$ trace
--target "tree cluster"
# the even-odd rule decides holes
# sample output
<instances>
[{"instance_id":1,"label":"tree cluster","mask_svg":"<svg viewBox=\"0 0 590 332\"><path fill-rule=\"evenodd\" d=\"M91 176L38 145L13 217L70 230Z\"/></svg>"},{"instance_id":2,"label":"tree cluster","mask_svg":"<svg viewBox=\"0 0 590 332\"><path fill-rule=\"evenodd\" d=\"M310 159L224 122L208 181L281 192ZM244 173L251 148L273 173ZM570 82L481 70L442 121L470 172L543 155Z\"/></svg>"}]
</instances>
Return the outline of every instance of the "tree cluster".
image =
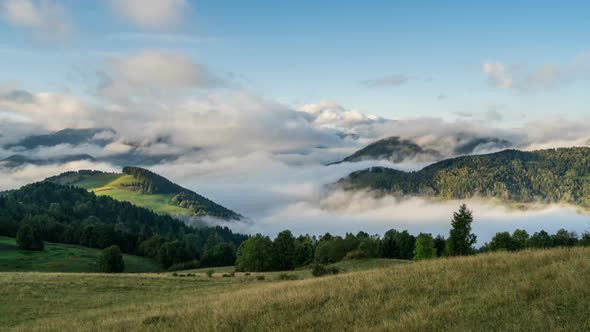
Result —
<instances>
[{"instance_id":1,"label":"tree cluster","mask_svg":"<svg viewBox=\"0 0 590 332\"><path fill-rule=\"evenodd\" d=\"M190 227L180 221L125 202L120 202L108 197L96 195L83 189L46 182L41 182L25 186L20 189L0 194L0 235L21 238L19 244L22 248L39 250L42 246L42 241L73 244L102 249L115 245L123 252L151 257L158 260L165 267L188 261L199 260L201 265L206 266L232 265L235 261L236 249L248 236L234 233L226 227Z\"/></svg>"}]
</instances>

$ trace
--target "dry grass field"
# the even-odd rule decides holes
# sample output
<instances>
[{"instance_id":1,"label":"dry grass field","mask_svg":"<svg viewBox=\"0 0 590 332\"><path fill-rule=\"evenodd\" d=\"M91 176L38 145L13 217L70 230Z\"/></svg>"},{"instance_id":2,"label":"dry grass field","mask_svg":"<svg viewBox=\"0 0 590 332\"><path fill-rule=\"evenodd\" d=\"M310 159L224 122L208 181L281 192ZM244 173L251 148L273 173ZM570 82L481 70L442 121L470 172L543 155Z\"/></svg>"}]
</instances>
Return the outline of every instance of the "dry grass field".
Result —
<instances>
[{"instance_id":1,"label":"dry grass field","mask_svg":"<svg viewBox=\"0 0 590 332\"><path fill-rule=\"evenodd\" d=\"M238 274L234 277L224 277L219 272L210 278L201 270L174 276L170 273L107 275L100 274L0 273L0 329L20 331L310 331L565 331L590 331L590 249L577 248L510 253L497 253L463 258L443 259L410 264L376 266L370 270L349 272L334 276L287 281L280 281L277 274ZM265 275L265 280L259 280L258 275Z\"/></svg>"}]
</instances>

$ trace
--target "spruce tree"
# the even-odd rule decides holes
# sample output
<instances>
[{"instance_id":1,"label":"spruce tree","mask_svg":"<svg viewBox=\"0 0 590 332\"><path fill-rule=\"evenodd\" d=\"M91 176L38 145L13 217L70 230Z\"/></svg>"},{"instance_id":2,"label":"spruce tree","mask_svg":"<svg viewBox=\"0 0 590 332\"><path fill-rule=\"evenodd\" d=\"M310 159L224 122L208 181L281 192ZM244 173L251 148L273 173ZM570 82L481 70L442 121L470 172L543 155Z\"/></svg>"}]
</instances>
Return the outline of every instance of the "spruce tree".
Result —
<instances>
[{"instance_id":1,"label":"spruce tree","mask_svg":"<svg viewBox=\"0 0 590 332\"><path fill-rule=\"evenodd\" d=\"M454 213L453 219L451 222L452 227L450 231L450 235L446 243L445 251L448 256L458 256L469 255L475 252L473 246L476 241L476 235L471 232L471 225L473 221L473 216L472 211L469 210L465 204L460 206L459 211Z\"/></svg>"}]
</instances>

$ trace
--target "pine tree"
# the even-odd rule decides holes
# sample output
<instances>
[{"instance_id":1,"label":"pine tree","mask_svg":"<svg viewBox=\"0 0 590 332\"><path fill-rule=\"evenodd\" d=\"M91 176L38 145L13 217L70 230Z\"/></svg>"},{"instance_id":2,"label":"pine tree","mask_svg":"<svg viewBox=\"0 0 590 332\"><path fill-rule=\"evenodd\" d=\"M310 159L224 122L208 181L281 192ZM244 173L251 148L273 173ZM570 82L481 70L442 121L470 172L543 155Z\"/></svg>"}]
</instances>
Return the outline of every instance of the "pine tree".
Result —
<instances>
[{"instance_id":1,"label":"pine tree","mask_svg":"<svg viewBox=\"0 0 590 332\"><path fill-rule=\"evenodd\" d=\"M472 211L469 210L465 204L460 206L459 211L454 213L453 219L451 222L452 228L450 231L450 235L446 243L445 251L447 256L460 256L472 254L475 251L473 247L476 241L476 237L475 234L471 233L471 225L473 221L473 216Z\"/></svg>"}]
</instances>

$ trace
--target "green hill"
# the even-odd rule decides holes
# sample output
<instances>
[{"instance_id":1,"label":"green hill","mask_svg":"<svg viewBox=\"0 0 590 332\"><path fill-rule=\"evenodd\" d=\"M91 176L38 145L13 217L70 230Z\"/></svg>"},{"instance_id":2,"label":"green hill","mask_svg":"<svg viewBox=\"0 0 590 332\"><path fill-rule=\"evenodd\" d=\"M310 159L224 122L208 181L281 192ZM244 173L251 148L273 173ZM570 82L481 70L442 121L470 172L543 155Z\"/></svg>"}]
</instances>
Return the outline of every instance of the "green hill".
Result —
<instances>
[{"instance_id":1,"label":"green hill","mask_svg":"<svg viewBox=\"0 0 590 332\"><path fill-rule=\"evenodd\" d=\"M223 277L218 272L210 278L203 273L174 275L170 273L130 275L25 273L0 273L0 328L33 331L103 331L317 331L588 331L590 327L590 248L574 248L488 254L462 258L440 259L409 264L390 265L366 271L351 272L333 276L292 281L282 281L273 274L237 274L233 277Z\"/></svg>"},{"instance_id":2,"label":"green hill","mask_svg":"<svg viewBox=\"0 0 590 332\"><path fill-rule=\"evenodd\" d=\"M367 160L388 160L395 163L401 162L407 159L421 159L432 160L440 157L440 153L437 151L429 149L424 149L417 144L409 140L401 139L398 137L390 137L372 143L339 162L335 163L336 164L344 162L357 162Z\"/></svg>"},{"instance_id":3,"label":"green hill","mask_svg":"<svg viewBox=\"0 0 590 332\"><path fill-rule=\"evenodd\" d=\"M136 167L124 167L122 173L107 173L96 171L83 170L76 172L68 172L46 179L45 181L63 185L72 185L92 191L101 196L109 196L117 200L129 202L138 206L150 209L158 213L163 213L171 215L183 215L197 217L213 217L226 220L239 220L243 217L237 213L218 204L194 192L177 185L161 176L142 168Z\"/></svg>"},{"instance_id":4,"label":"green hill","mask_svg":"<svg viewBox=\"0 0 590 332\"><path fill-rule=\"evenodd\" d=\"M27 271L50 272L99 272L95 262L100 250L81 246L73 245L50 243L46 243L44 251L32 251L20 250L17 246L14 238L0 237L0 272L22 272ZM124 254L125 270L126 273L137 273L158 272L162 270L161 266L154 261L148 258L137 256Z\"/></svg>"},{"instance_id":5,"label":"green hill","mask_svg":"<svg viewBox=\"0 0 590 332\"><path fill-rule=\"evenodd\" d=\"M347 190L370 190L385 194L398 195L413 195L435 197L446 199L462 199L474 197L493 197L509 202L530 203L534 202L551 203L568 203L590 209L590 148L581 147L579 148L565 148L526 152L514 150L508 150L492 154L461 157L442 161L415 172L404 172L388 168L376 167L352 173L347 177L338 181L338 185Z\"/></svg>"},{"instance_id":6,"label":"green hill","mask_svg":"<svg viewBox=\"0 0 590 332\"><path fill-rule=\"evenodd\" d=\"M107 196L98 196L86 189L47 182L38 182L7 192L0 192L0 236L16 237L18 230L23 224L27 224L39 232L41 238L46 242L71 244L100 249L113 245L119 246L124 253L136 254L157 260L166 268L173 264L187 262L197 259L218 247L225 245L232 249L234 255L236 249L248 236L234 233L228 227L192 227L177 219L165 214L157 214L150 210L136 206L128 202L121 202ZM212 254L203 266L222 265L222 257ZM161 247L168 248L165 256L159 255Z\"/></svg>"}]
</instances>

